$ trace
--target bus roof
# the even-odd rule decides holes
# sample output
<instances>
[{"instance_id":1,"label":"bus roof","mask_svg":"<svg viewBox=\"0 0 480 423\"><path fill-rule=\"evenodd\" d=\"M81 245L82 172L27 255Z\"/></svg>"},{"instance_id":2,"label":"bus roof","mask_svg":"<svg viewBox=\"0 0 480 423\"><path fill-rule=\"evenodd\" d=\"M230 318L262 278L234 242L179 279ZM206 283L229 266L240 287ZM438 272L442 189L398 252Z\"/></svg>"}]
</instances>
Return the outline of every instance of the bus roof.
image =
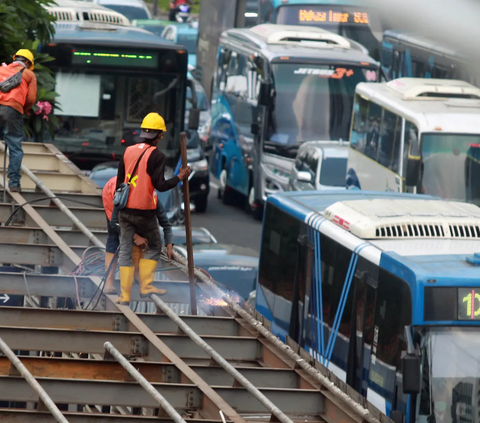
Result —
<instances>
[{"instance_id":1,"label":"bus roof","mask_svg":"<svg viewBox=\"0 0 480 423\"><path fill-rule=\"evenodd\" d=\"M85 43L91 45L128 47L133 46L153 48L160 48L178 50L184 48L155 35L150 32L143 29L131 26L129 27L124 27L108 24L98 24L86 22L73 22L71 23L59 23L55 24L56 30L53 41L57 43Z\"/></svg>"},{"instance_id":2,"label":"bus roof","mask_svg":"<svg viewBox=\"0 0 480 423\"><path fill-rule=\"evenodd\" d=\"M362 63L374 66L378 66L377 62L369 56L364 47L353 41L331 32L317 27L285 25L263 24L251 28L231 29L223 32L220 39L222 43L241 48L248 53L259 52L269 60L273 60L282 58L297 59L323 60L327 62L357 64Z\"/></svg>"},{"instance_id":3,"label":"bus roof","mask_svg":"<svg viewBox=\"0 0 480 423\"><path fill-rule=\"evenodd\" d=\"M451 133L465 133L476 134L480 133L480 89L464 81L415 78L401 78L385 83L359 83L356 88L356 92L366 99L374 102L416 124L420 132ZM477 99L461 98L466 95L476 97Z\"/></svg>"}]
</instances>

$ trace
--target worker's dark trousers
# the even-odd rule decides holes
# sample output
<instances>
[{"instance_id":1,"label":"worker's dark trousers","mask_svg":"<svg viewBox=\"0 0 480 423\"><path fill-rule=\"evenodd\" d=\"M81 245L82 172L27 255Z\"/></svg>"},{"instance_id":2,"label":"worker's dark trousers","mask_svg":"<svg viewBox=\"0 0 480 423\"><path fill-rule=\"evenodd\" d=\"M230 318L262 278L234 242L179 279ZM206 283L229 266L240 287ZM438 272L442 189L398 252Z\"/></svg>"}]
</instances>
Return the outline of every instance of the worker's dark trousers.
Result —
<instances>
[{"instance_id":1,"label":"worker's dark trousers","mask_svg":"<svg viewBox=\"0 0 480 423\"><path fill-rule=\"evenodd\" d=\"M122 210L119 214L119 220L121 231L120 240L119 267L129 267L133 266L132 261L132 254L134 238L135 232L148 240L148 248L145 252L144 258L150 260L158 261L160 257L162 246L160 231L156 215L149 217L140 216L129 211Z\"/></svg>"},{"instance_id":2,"label":"worker's dark trousers","mask_svg":"<svg viewBox=\"0 0 480 423\"><path fill-rule=\"evenodd\" d=\"M119 246L120 242L120 237L119 233L112 229L110 225L110 221L107 215L106 220L107 218L107 230L108 232L106 244L106 252L114 254L117 250Z\"/></svg>"}]
</instances>

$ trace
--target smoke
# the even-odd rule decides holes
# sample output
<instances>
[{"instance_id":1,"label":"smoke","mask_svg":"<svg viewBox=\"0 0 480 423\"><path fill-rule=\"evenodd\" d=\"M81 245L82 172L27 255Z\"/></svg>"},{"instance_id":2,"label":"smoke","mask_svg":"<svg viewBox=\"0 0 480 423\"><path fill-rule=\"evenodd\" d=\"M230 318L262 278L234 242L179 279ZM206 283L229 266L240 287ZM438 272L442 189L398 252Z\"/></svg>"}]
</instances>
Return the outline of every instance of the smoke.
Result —
<instances>
[{"instance_id":1,"label":"smoke","mask_svg":"<svg viewBox=\"0 0 480 423\"><path fill-rule=\"evenodd\" d=\"M473 0L365 0L366 4L379 12L384 26L388 29L404 30L421 35L433 41L439 42L442 46L451 48L471 59L477 61L480 51L480 26L478 22L480 15L480 2Z\"/></svg>"}]
</instances>

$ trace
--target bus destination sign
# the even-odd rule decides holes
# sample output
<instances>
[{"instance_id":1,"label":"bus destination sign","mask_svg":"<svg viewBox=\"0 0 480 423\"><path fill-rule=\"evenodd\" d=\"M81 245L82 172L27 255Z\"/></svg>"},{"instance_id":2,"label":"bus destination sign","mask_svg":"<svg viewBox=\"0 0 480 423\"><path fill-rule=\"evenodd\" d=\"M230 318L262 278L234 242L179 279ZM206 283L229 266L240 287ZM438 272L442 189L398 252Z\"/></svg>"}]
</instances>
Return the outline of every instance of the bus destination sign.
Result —
<instances>
[{"instance_id":1,"label":"bus destination sign","mask_svg":"<svg viewBox=\"0 0 480 423\"><path fill-rule=\"evenodd\" d=\"M156 53L144 54L136 54L124 52L96 51L83 50L81 51L73 51L72 65L82 65L119 66L143 68L156 68L158 64L158 56Z\"/></svg>"},{"instance_id":2,"label":"bus destination sign","mask_svg":"<svg viewBox=\"0 0 480 423\"><path fill-rule=\"evenodd\" d=\"M307 8L309 9L299 9L298 14L298 22L302 24L315 23L337 23L367 25L369 24L369 17L368 13L361 11L346 12L337 10L329 9Z\"/></svg>"},{"instance_id":3,"label":"bus destination sign","mask_svg":"<svg viewBox=\"0 0 480 423\"><path fill-rule=\"evenodd\" d=\"M480 320L480 289L470 288L458 288L458 320Z\"/></svg>"}]
</instances>

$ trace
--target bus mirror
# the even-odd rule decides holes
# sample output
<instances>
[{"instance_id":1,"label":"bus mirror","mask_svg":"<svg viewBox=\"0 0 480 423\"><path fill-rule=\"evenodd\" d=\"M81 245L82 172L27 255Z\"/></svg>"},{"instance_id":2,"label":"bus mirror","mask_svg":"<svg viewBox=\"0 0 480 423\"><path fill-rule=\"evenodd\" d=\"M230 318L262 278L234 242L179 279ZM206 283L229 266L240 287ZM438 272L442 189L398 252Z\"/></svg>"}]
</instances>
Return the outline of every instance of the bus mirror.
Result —
<instances>
[{"instance_id":1,"label":"bus mirror","mask_svg":"<svg viewBox=\"0 0 480 423\"><path fill-rule=\"evenodd\" d=\"M420 158L408 158L407 160L406 175L406 186L417 186L420 174L421 165L421 161Z\"/></svg>"},{"instance_id":2,"label":"bus mirror","mask_svg":"<svg viewBox=\"0 0 480 423\"><path fill-rule=\"evenodd\" d=\"M197 130L199 127L200 114L200 110L196 108L191 108L189 114L188 129L195 130Z\"/></svg>"},{"instance_id":3,"label":"bus mirror","mask_svg":"<svg viewBox=\"0 0 480 423\"><path fill-rule=\"evenodd\" d=\"M419 356L406 353L402 359L403 375L403 392L406 394L418 394L420 391L421 376L420 369L420 358Z\"/></svg>"},{"instance_id":4,"label":"bus mirror","mask_svg":"<svg viewBox=\"0 0 480 423\"><path fill-rule=\"evenodd\" d=\"M297 180L300 182L311 183L312 181L312 176L309 172L305 171L299 171L297 174Z\"/></svg>"},{"instance_id":5,"label":"bus mirror","mask_svg":"<svg viewBox=\"0 0 480 423\"><path fill-rule=\"evenodd\" d=\"M266 82L262 81L260 86L259 97L258 101L261 106L265 106L268 107L271 105L272 101L272 85L270 82Z\"/></svg>"}]
</instances>

